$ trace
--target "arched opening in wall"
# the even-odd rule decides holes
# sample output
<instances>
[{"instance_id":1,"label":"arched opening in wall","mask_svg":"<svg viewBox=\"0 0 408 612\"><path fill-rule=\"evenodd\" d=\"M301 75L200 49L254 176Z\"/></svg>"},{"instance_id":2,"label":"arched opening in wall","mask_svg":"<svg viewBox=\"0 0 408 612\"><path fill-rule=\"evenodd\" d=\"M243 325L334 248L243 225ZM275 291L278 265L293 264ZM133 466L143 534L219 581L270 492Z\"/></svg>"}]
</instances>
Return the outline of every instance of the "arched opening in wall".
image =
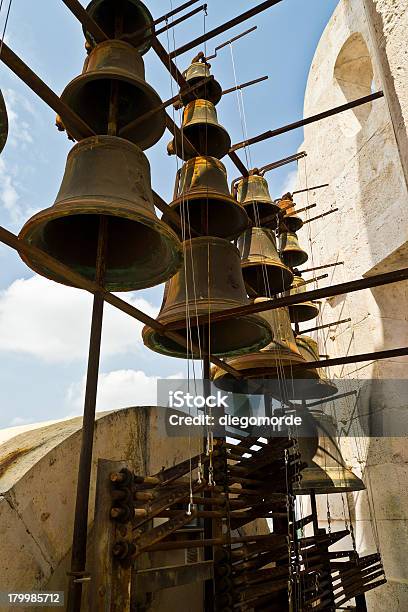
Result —
<instances>
[{"instance_id":1,"label":"arched opening in wall","mask_svg":"<svg viewBox=\"0 0 408 612\"><path fill-rule=\"evenodd\" d=\"M364 39L360 33L355 33L345 42L338 55L334 70L334 77L345 103L371 94L374 76L373 67L368 48ZM361 106L339 115L341 127L345 135L351 137L356 135L363 127L371 111L372 104L370 103Z\"/></svg>"}]
</instances>

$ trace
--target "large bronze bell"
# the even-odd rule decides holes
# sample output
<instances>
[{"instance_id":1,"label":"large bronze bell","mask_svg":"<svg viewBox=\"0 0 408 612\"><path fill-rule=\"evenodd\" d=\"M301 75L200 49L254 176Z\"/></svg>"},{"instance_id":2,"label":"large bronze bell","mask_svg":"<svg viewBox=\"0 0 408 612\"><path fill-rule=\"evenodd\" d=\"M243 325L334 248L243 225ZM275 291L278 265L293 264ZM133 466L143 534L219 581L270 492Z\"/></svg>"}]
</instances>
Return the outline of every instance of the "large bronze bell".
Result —
<instances>
[{"instance_id":1,"label":"large bronze bell","mask_svg":"<svg viewBox=\"0 0 408 612\"><path fill-rule=\"evenodd\" d=\"M0 89L0 154L2 151L6 143L8 135L8 116L6 107L3 95Z\"/></svg>"},{"instance_id":2,"label":"large bronze bell","mask_svg":"<svg viewBox=\"0 0 408 612\"><path fill-rule=\"evenodd\" d=\"M205 315L209 317L212 313L248 304L240 266L239 252L231 243L223 239L212 237L201 237L184 242L185 265L167 284L161 310L157 320L163 324L176 323L180 325L179 333L189 338L186 320L194 320L195 316ZM260 349L269 343L272 336L270 328L264 319L257 315L246 315L219 322L210 323L210 342L209 349L212 354L220 356L233 356ZM190 351L146 325L143 331L143 340L146 346L159 353L180 358L192 357ZM191 339L196 345L203 344L208 335L208 325L191 326ZM199 354L195 353L193 358L200 358Z\"/></svg>"},{"instance_id":3,"label":"large bronze bell","mask_svg":"<svg viewBox=\"0 0 408 612\"><path fill-rule=\"evenodd\" d=\"M130 45L120 40L108 40L96 46L85 61L83 73L68 84L61 96L62 100L69 106L99 135L107 134L108 128L112 83L118 83L118 102L117 121L118 135L125 126L161 104L160 98L156 92L145 80L144 63L138 51ZM153 118L126 131L126 138L144 150L154 145L161 137L165 130L165 111L156 112ZM68 133L78 140L82 138L73 125L66 121L64 125Z\"/></svg>"},{"instance_id":4,"label":"large bronze bell","mask_svg":"<svg viewBox=\"0 0 408 612\"><path fill-rule=\"evenodd\" d=\"M284 211L284 222L287 228L291 232L297 232L302 228L303 224L303 220L297 215L295 209L295 204L293 201L293 195L290 193L286 193L279 201L279 206L283 213Z\"/></svg>"},{"instance_id":5,"label":"large bronze bell","mask_svg":"<svg viewBox=\"0 0 408 612\"><path fill-rule=\"evenodd\" d=\"M209 235L229 239L233 239L239 236L249 225L249 221L244 209L229 193L226 169L222 162L213 157L197 157L186 162L178 172L173 201L170 205L181 217L188 224L197 232L202 235ZM171 221L165 213L163 219L171 225Z\"/></svg>"},{"instance_id":6,"label":"large bronze bell","mask_svg":"<svg viewBox=\"0 0 408 612\"><path fill-rule=\"evenodd\" d=\"M221 100L222 94L222 89L220 83L213 78L202 86L187 94L183 94L181 90L181 98L184 105L189 103L196 99L208 100L215 105ZM210 65L205 61L201 61L197 60L192 62L188 69L184 72L184 76L189 86L195 85L211 76L210 71Z\"/></svg>"},{"instance_id":7,"label":"large bronze bell","mask_svg":"<svg viewBox=\"0 0 408 612\"><path fill-rule=\"evenodd\" d=\"M303 370L295 377L299 379L299 394L301 398L306 400L313 399L322 399L336 394L338 390L335 384L329 380L322 369L312 368L308 370ZM303 358L307 361L319 361L320 357L318 345L316 341L307 335L296 336L296 343ZM293 399L297 399L295 396Z\"/></svg>"},{"instance_id":8,"label":"large bronze bell","mask_svg":"<svg viewBox=\"0 0 408 612\"><path fill-rule=\"evenodd\" d=\"M242 268L244 280L250 297L271 296L281 292L290 287L294 277L293 273L281 261L277 251L276 238L273 230L259 227L253 227L242 235L238 242L238 247L240 251L242 259Z\"/></svg>"},{"instance_id":9,"label":"large bronze bell","mask_svg":"<svg viewBox=\"0 0 408 612\"><path fill-rule=\"evenodd\" d=\"M344 460L337 442L337 433L335 424L332 418L321 411L314 411L302 417L315 432L314 437L307 437L297 436L301 457L301 461L307 464L306 468L301 471L301 482L294 484L294 495L346 493L364 490L365 486L361 479L345 466Z\"/></svg>"},{"instance_id":10,"label":"large bronze bell","mask_svg":"<svg viewBox=\"0 0 408 612\"><path fill-rule=\"evenodd\" d=\"M319 304L311 301L307 301L290 306L289 307L290 316L293 323L299 323L314 319L319 315ZM292 286L290 290L290 295L302 293L306 292L307 286L304 280L299 276L295 276Z\"/></svg>"},{"instance_id":11,"label":"large bronze bell","mask_svg":"<svg viewBox=\"0 0 408 612\"><path fill-rule=\"evenodd\" d=\"M277 220L270 220L269 218L279 212L280 208L271 198L267 181L264 177L254 173L247 177L243 177L236 185L236 193L237 199L245 208L253 224L257 226L263 225L265 219L268 219L268 227L275 228L277 225Z\"/></svg>"},{"instance_id":12,"label":"large bronze bell","mask_svg":"<svg viewBox=\"0 0 408 612\"><path fill-rule=\"evenodd\" d=\"M199 155L204 156L209 156L220 159L227 154L231 146L231 140L227 131L219 124L215 107L210 101L199 99L191 102L184 108L183 117L183 127L184 135L196 150ZM176 155L185 161L194 157L182 144L178 138L174 138L168 145L168 151L169 155Z\"/></svg>"},{"instance_id":13,"label":"large bronze bell","mask_svg":"<svg viewBox=\"0 0 408 612\"><path fill-rule=\"evenodd\" d=\"M152 40L151 36L154 32L153 18L150 12L143 2L139 0L121 0L120 4L117 0L92 0L86 9L89 14L92 18L101 28L110 39L116 38L116 31L115 25L117 17L120 17L121 25L121 36L127 37L133 46L142 54L146 53L150 49ZM84 26L84 33L87 40L93 47L96 44L94 39Z\"/></svg>"},{"instance_id":14,"label":"large bronze bell","mask_svg":"<svg viewBox=\"0 0 408 612\"><path fill-rule=\"evenodd\" d=\"M94 280L100 215L108 216L108 233L105 287L112 291L128 291L154 286L166 280L176 273L182 262L182 248L177 236L167 225L156 217L150 181L150 167L147 158L137 146L123 139L111 136L99 136L85 139L74 146L68 156L64 177L54 205L36 214L23 226L19 238L42 250L89 279ZM22 255L23 260L36 272L58 282L67 283L33 258Z\"/></svg>"},{"instance_id":15,"label":"large bronze bell","mask_svg":"<svg viewBox=\"0 0 408 612\"><path fill-rule=\"evenodd\" d=\"M259 313L271 329L274 340L262 350L228 360L228 364L238 370L245 380L251 380L262 381L262 388L260 392L278 395L281 385L285 386L285 379L291 375L293 366L305 362L296 344L287 308L279 308ZM212 371L213 380L216 386L223 389L251 393L251 386L245 389L241 383L236 384L235 379L228 373L218 367L214 367ZM258 303L267 300L267 298L260 298L254 301Z\"/></svg>"},{"instance_id":16,"label":"large bronze bell","mask_svg":"<svg viewBox=\"0 0 408 612\"><path fill-rule=\"evenodd\" d=\"M280 236L280 248L281 256L286 265L292 268L294 268L303 264L308 260L308 254L300 247L297 235L293 232L283 232Z\"/></svg>"}]
</instances>

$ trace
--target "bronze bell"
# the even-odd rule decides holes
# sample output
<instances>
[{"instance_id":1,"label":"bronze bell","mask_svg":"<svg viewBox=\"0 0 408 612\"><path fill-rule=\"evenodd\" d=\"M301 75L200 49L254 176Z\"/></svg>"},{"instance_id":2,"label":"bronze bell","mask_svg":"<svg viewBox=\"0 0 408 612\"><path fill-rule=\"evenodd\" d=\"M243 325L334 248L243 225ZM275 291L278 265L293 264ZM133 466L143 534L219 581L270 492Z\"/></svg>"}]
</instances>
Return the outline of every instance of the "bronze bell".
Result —
<instances>
[{"instance_id":1,"label":"bronze bell","mask_svg":"<svg viewBox=\"0 0 408 612\"><path fill-rule=\"evenodd\" d=\"M238 357L233 359L229 359L228 363L242 374L243 378L247 380L263 381L261 392L277 395L281 384L285 384L285 378L289 376L296 364L305 362L296 344L287 308L279 308L259 313L271 330L273 338L271 343L260 351ZM244 389L241 383L236 384L234 377L217 366L212 369L212 375L215 385L222 389L251 393L251 387ZM258 303L267 300L267 298L259 298L254 301Z\"/></svg>"},{"instance_id":2,"label":"bronze bell","mask_svg":"<svg viewBox=\"0 0 408 612\"><path fill-rule=\"evenodd\" d=\"M293 232L283 232L280 236L280 248L281 256L286 265L292 268L294 268L303 264L308 261L308 254L300 247L297 235Z\"/></svg>"},{"instance_id":3,"label":"bronze bell","mask_svg":"<svg viewBox=\"0 0 408 612\"><path fill-rule=\"evenodd\" d=\"M94 280L100 215L108 216L108 235L105 286L109 291L129 291L154 286L163 282L175 274L182 263L182 248L177 236L165 223L156 217L150 181L150 167L147 158L137 146L123 139L112 136L98 136L85 139L75 145L68 156L64 177L54 205L34 215L23 227L18 237L39 248L88 279ZM29 256L22 255L23 260L34 270L43 276L64 284L69 284Z\"/></svg>"},{"instance_id":4,"label":"bronze bell","mask_svg":"<svg viewBox=\"0 0 408 612\"><path fill-rule=\"evenodd\" d=\"M322 369L312 368L308 370L302 370L299 375L295 374L296 378L297 387L299 387L299 393L300 399L322 399L337 394L338 390L335 384L329 380ZM309 336L301 335L296 337L296 343L303 358L307 361L320 361L320 356L317 342ZM298 399L294 395L291 399Z\"/></svg>"},{"instance_id":5,"label":"bronze bell","mask_svg":"<svg viewBox=\"0 0 408 612\"><path fill-rule=\"evenodd\" d=\"M183 115L183 127L184 135L197 151L198 155L214 157L220 159L227 154L231 146L231 140L227 131L219 124L215 107L210 101L199 99L191 102L184 108ZM169 155L176 155L185 161L194 157L182 144L178 138L174 138L167 147Z\"/></svg>"},{"instance_id":6,"label":"bronze bell","mask_svg":"<svg viewBox=\"0 0 408 612\"><path fill-rule=\"evenodd\" d=\"M307 321L316 318L319 313L319 304L311 301L308 301L290 306L289 307L290 316L293 323L298 323ZM292 286L290 290L290 295L306 292L307 286L304 280L299 276L295 276Z\"/></svg>"},{"instance_id":7,"label":"bronze bell","mask_svg":"<svg viewBox=\"0 0 408 612\"><path fill-rule=\"evenodd\" d=\"M279 212L280 208L271 198L267 181L264 177L257 174L252 174L247 177L242 178L238 183L236 187L237 200L244 206L253 224L258 226L263 224L266 219L268 220L268 227L275 228L277 225L277 219L269 219L270 217L275 215Z\"/></svg>"},{"instance_id":8,"label":"bronze bell","mask_svg":"<svg viewBox=\"0 0 408 612\"><path fill-rule=\"evenodd\" d=\"M233 239L237 237L248 227L249 221L244 209L229 193L226 170L224 164L214 157L197 157L186 162L178 172L175 186L174 199L170 206L180 215L182 220L185 219L196 232L202 235L209 235L229 239ZM172 226L171 220L164 214L163 219Z\"/></svg>"},{"instance_id":9,"label":"bronze bell","mask_svg":"<svg viewBox=\"0 0 408 612\"><path fill-rule=\"evenodd\" d=\"M221 100L222 94L222 88L218 81L213 78L202 86L187 94L183 94L183 91L180 92L182 101L184 105L189 103L196 99L208 100L215 105ZM199 61L198 59L193 61L183 75L189 86L195 85L211 76L210 69L211 66L205 61Z\"/></svg>"},{"instance_id":10,"label":"bronze bell","mask_svg":"<svg viewBox=\"0 0 408 612\"><path fill-rule=\"evenodd\" d=\"M320 411L314 411L302 417L316 433L313 437L297 437L301 456L301 461L307 464L306 468L302 470L300 482L294 484L294 495L346 493L364 490L365 486L362 480L346 467L338 444L336 427L332 417Z\"/></svg>"},{"instance_id":11,"label":"bronze bell","mask_svg":"<svg viewBox=\"0 0 408 612\"><path fill-rule=\"evenodd\" d=\"M8 135L8 116L6 107L3 95L0 89L0 154L2 151L6 143Z\"/></svg>"},{"instance_id":12,"label":"bronze bell","mask_svg":"<svg viewBox=\"0 0 408 612\"><path fill-rule=\"evenodd\" d=\"M303 224L303 220L297 215L295 209L295 204L293 201L293 195L290 193L286 193L279 201L279 206L283 213L284 211L284 222L287 228L291 232L297 232L302 228Z\"/></svg>"},{"instance_id":13,"label":"bronze bell","mask_svg":"<svg viewBox=\"0 0 408 612\"><path fill-rule=\"evenodd\" d=\"M162 307L157 320L162 324L175 323L179 324L178 332L187 338L190 334L186 329L186 319L194 320L197 316L204 315L210 317L211 313L248 304L240 266L239 252L234 245L224 239L213 237L201 237L186 241L183 245L184 249L185 263L178 273L167 283ZM212 354L220 356L233 356L260 349L271 341L271 331L264 319L257 315L250 314L219 322L210 323L210 350ZM171 339L155 331L148 325L143 330L143 340L146 346L158 353L181 358L192 357L191 353ZM208 336L208 325L191 326L191 339L197 345L202 344ZM193 358L200 358L197 352Z\"/></svg>"},{"instance_id":14,"label":"bronze bell","mask_svg":"<svg viewBox=\"0 0 408 612\"><path fill-rule=\"evenodd\" d=\"M112 83L118 82L118 105L117 120L118 136L126 125L162 104L160 98L156 92L145 80L144 64L140 53L129 44L119 40L109 40L97 45L86 59L82 74L69 83L60 98L77 113L98 135L107 134L108 128ZM144 150L154 145L162 136L165 130L165 110L160 110L151 119L136 125L134 129L126 130L125 138ZM82 136L73 125L66 121L65 128L75 139L80 140Z\"/></svg>"},{"instance_id":15,"label":"bronze bell","mask_svg":"<svg viewBox=\"0 0 408 612\"><path fill-rule=\"evenodd\" d=\"M121 36L128 38L132 45L142 54L146 53L150 49L152 41L151 35L154 34L154 27L153 18L150 12L143 2L139 0L121 0L120 4L117 0L92 0L86 9L91 18L96 22L110 39L116 38L116 19L120 16L121 26ZM84 26L83 30L88 43L95 47L96 43L94 39Z\"/></svg>"},{"instance_id":16,"label":"bronze bell","mask_svg":"<svg viewBox=\"0 0 408 612\"><path fill-rule=\"evenodd\" d=\"M290 287L294 277L293 273L281 261L277 251L276 238L273 230L259 227L253 227L242 235L237 243L241 254L242 262L241 262L244 279L249 297L271 296L281 292Z\"/></svg>"}]
</instances>

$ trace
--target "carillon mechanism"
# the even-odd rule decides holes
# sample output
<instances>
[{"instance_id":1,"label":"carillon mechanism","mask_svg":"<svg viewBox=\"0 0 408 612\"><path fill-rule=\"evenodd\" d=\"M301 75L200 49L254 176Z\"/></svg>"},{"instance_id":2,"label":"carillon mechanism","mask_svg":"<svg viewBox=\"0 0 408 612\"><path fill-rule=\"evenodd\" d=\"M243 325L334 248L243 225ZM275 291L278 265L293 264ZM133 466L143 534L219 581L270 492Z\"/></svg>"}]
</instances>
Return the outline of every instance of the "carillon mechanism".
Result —
<instances>
[{"instance_id":1,"label":"carillon mechanism","mask_svg":"<svg viewBox=\"0 0 408 612\"><path fill-rule=\"evenodd\" d=\"M177 212L187 228L186 233L188 237L191 229L202 235L209 235L229 239L237 238L248 226L248 218L244 209L229 193L227 174L224 164L214 157L202 156L191 159L185 163L179 171L177 176L173 202L170 204L170 208ZM171 219L165 213L163 219L173 226Z\"/></svg>"},{"instance_id":2,"label":"carillon mechanism","mask_svg":"<svg viewBox=\"0 0 408 612\"><path fill-rule=\"evenodd\" d=\"M241 354L262 348L270 342L272 335L270 328L264 319L258 315L239 316L226 322L212 323L211 314L230 308L242 306L249 303L246 293L240 265L239 251L229 241L214 237L201 237L187 241L183 244L185 260L184 266L180 270L167 284L161 310L157 320L162 324L172 323L187 340L190 336L194 344L202 346L209 329L210 347L213 354L220 356L229 356ZM173 340L148 326L143 329L143 341L151 350L174 357L200 358L199 354L191 354ZM189 321L204 315L207 320L203 325L190 327Z\"/></svg>"},{"instance_id":3,"label":"carillon mechanism","mask_svg":"<svg viewBox=\"0 0 408 612\"><path fill-rule=\"evenodd\" d=\"M7 110L2 92L0 91L0 154L5 146L7 140L8 134L8 117Z\"/></svg>"},{"instance_id":4,"label":"carillon mechanism","mask_svg":"<svg viewBox=\"0 0 408 612\"><path fill-rule=\"evenodd\" d=\"M250 219L255 226L264 226L266 221L268 227L275 229L278 223L278 215L280 208L272 199L269 190L267 180L254 171L248 177L244 177L234 184L233 190L235 191L238 202L244 207Z\"/></svg>"},{"instance_id":5,"label":"carillon mechanism","mask_svg":"<svg viewBox=\"0 0 408 612\"><path fill-rule=\"evenodd\" d=\"M145 80L145 70L142 56L131 44L118 40L109 40L96 45L86 59L82 74L69 83L60 98L73 109L93 130L97 134L107 134L109 129L109 119L112 88L115 84L116 114L116 131L119 136L123 130L127 139L143 149L147 149L154 145L163 135L165 130L165 113L163 109L157 111L151 119L138 123L132 130L131 123L161 105L161 100L157 93ZM64 125L68 133L76 139L81 139L81 134L66 120Z\"/></svg>"},{"instance_id":6,"label":"carillon mechanism","mask_svg":"<svg viewBox=\"0 0 408 612\"><path fill-rule=\"evenodd\" d=\"M197 99L207 100L216 106L220 101L222 96L222 88L219 82L212 77L210 81L207 81L203 86L196 88L193 92L186 94L181 91L180 93L183 104L186 105ZM183 74L189 86L198 85L203 81L212 76L210 71L211 65L205 60L204 53L201 52L192 62L188 69Z\"/></svg>"},{"instance_id":7,"label":"carillon mechanism","mask_svg":"<svg viewBox=\"0 0 408 612\"><path fill-rule=\"evenodd\" d=\"M295 232L286 231L280 234L280 248L281 256L286 265L292 268L299 266L307 262L309 257L306 251L301 248L299 244L298 238Z\"/></svg>"},{"instance_id":8,"label":"carillon mechanism","mask_svg":"<svg viewBox=\"0 0 408 612\"><path fill-rule=\"evenodd\" d=\"M286 226L290 232L297 232L302 228L303 224L303 220L296 214L295 207L296 206L293 200L293 195L290 193L286 193L278 202L279 206L283 215L283 219Z\"/></svg>"}]
</instances>

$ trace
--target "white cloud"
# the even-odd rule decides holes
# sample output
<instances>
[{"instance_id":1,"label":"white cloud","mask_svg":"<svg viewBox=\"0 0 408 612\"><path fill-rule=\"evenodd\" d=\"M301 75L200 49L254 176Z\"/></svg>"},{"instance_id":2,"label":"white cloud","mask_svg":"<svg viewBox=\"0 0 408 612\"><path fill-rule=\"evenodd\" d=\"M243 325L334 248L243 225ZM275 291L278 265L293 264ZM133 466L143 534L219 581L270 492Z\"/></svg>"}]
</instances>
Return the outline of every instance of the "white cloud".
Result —
<instances>
[{"instance_id":1,"label":"white cloud","mask_svg":"<svg viewBox=\"0 0 408 612\"><path fill-rule=\"evenodd\" d=\"M297 170L292 170L287 174L282 190L282 194L291 193L295 190L296 186L297 186L298 172Z\"/></svg>"},{"instance_id":2,"label":"white cloud","mask_svg":"<svg viewBox=\"0 0 408 612\"><path fill-rule=\"evenodd\" d=\"M8 88L3 91L7 110L9 125L8 146L17 147L25 149L26 145L34 143L31 134L30 124L26 120L22 119L22 113L29 114L33 116L35 115L33 108L27 99L12 89Z\"/></svg>"},{"instance_id":3,"label":"white cloud","mask_svg":"<svg viewBox=\"0 0 408 612\"><path fill-rule=\"evenodd\" d=\"M22 213L18 204L19 198L15 182L15 178L2 158L0 158L0 201L10 216L13 223L20 223L22 219Z\"/></svg>"},{"instance_id":4,"label":"white cloud","mask_svg":"<svg viewBox=\"0 0 408 612\"><path fill-rule=\"evenodd\" d=\"M49 362L69 362L87 357L92 305L92 296L85 292L54 283L36 275L26 280L20 279L15 281L5 290L0 293L0 350L18 352L31 355ZM131 353L136 351L141 343L141 331L143 324L107 304L105 306L102 342L102 349L104 356ZM125 294L124 298L133 305L153 317L157 315L157 309L144 299L136 298L131 294Z\"/></svg>"},{"instance_id":5,"label":"white cloud","mask_svg":"<svg viewBox=\"0 0 408 612\"><path fill-rule=\"evenodd\" d=\"M157 404L157 381L159 377L147 376L143 371L127 370L118 370L107 373L100 374L99 378L97 400L97 411L115 410L128 407L137 406L153 406ZM72 384L69 388L67 394L67 403L72 411L71 417L82 414L86 380L85 378L79 383ZM182 378L182 374L176 374L167 378L171 379Z\"/></svg>"}]
</instances>

